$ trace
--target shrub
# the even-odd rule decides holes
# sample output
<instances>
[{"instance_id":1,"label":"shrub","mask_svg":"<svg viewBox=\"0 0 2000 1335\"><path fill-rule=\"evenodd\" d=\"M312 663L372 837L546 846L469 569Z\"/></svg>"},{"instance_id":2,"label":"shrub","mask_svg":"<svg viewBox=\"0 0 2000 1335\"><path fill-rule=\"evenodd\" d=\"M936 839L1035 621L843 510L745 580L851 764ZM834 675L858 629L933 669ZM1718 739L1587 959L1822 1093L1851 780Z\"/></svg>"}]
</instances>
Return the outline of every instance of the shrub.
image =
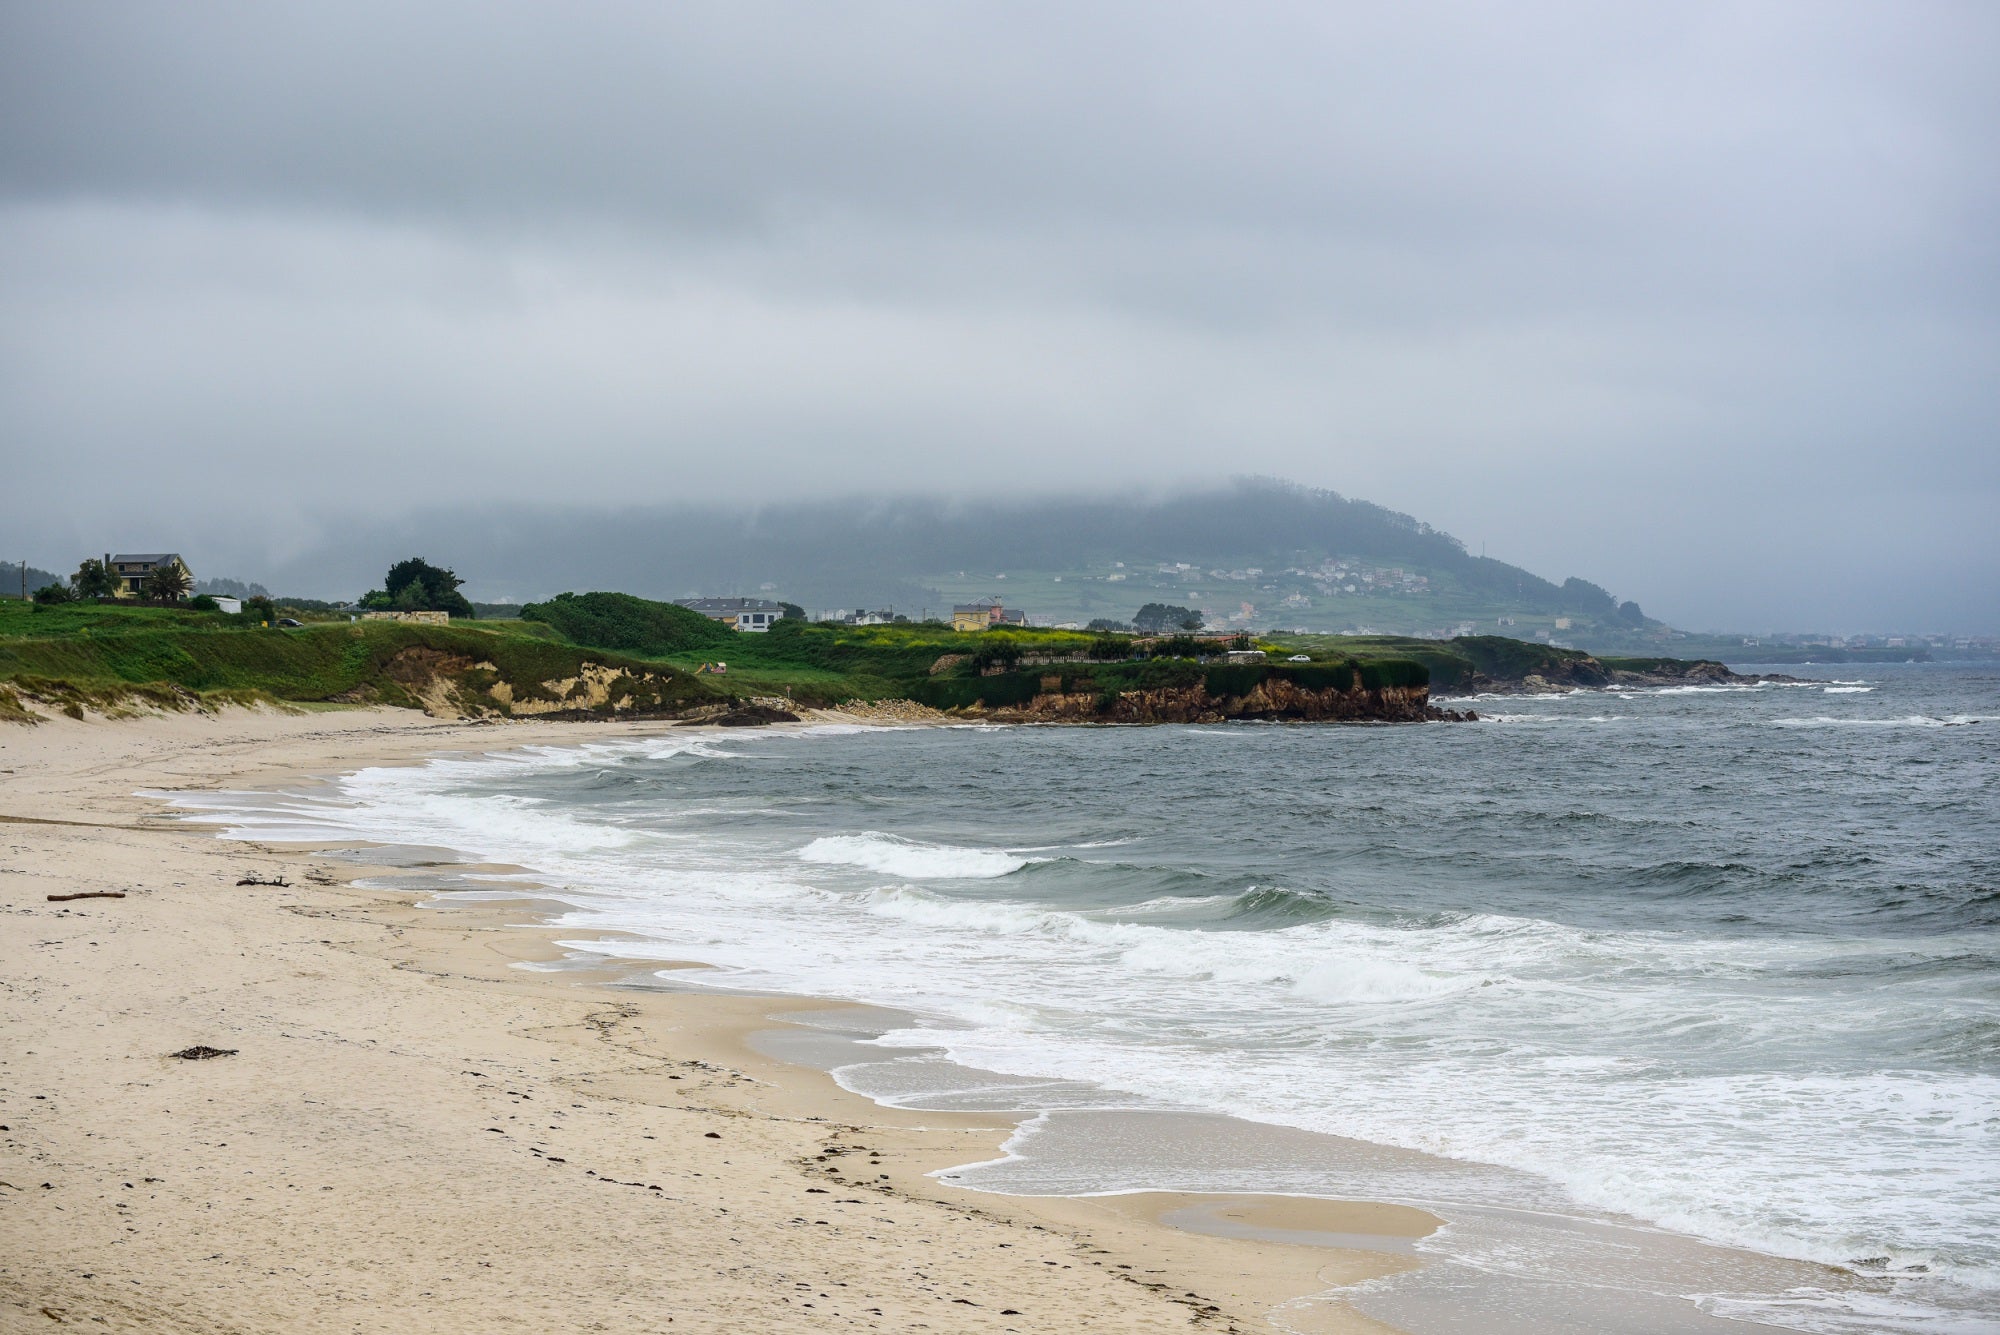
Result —
<instances>
[{"instance_id":1,"label":"shrub","mask_svg":"<svg viewBox=\"0 0 2000 1335\"><path fill-rule=\"evenodd\" d=\"M547 602L526 604L521 610L521 619L550 625L575 644L657 656L725 647L737 642L736 632L690 609L615 592L592 592L582 594L564 593ZM803 621L780 621L782 627L804 627Z\"/></svg>"},{"instance_id":2,"label":"shrub","mask_svg":"<svg viewBox=\"0 0 2000 1335\"><path fill-rule=\"evenodd\" d=\"M1215 653L1215 645L1188 635L1179 635L1155 641L1147 650L1149 656L1157 658L1179 658L1198 659Z\"/></svg>"},{"instance_id":3,"label":"shrub","mask_svg":"<svg viewBox=\"0 0 2000 1335\"><path fill-rule=\"evenodd\" d=\"M383 589L370 591L360 599L361 605L372 610L443 611L452 616L473 619L476 613L470 602L458 591L463 582L450 569L433 566L422 558L412 557L396 563L387 572Z\"/></svg>"},{"instance_id":4,"label":"shrub","mask_svg":"<svg viewBox=\"0 0 2000 1335\"><path fill-rule=\"evenodd\" d=\"M1208 667L1204 675L1204 685L1208 695L1218 698L1245 696L1266 678L1269 670L1262 664L1243 664L1239 665L1217 665Z\"/></svg>"},{"instance_id":5,"label":"shrub","mask_svg":"<svg viewBox=\"0 0 2000 1335\"><path fill-rule=\"evenodd\" d=\"M980 672L996 666L1010 670L1022 657L1021 647L1009 639L996 638L982 643L971 655L968 664L973 671Z\"/></svg>"},{"instance_id":6,"label":"shrub","mask_svg":"<svg viewBox=\"0 0 2000 1335\"><path fill-rule=\"evenodd\" d=\"M221 610L219 604L214 597L205 594L198 594L190 600L189 607L194 611L212 612Z\"/></svg>"},{"instance_id":7,"label":"shrub","mask_svg":"<svg viewBox=\"0 0 2000 1335\"><path fill-rule=\"evenodd\" d=\"M1148 603L1139 609L1133 619L1134 628L1143 633L1160 633L1171 630L1193 631L1199 629L1203 623L1200 614L1186 607L1157 603Z\"/></svg>"},{"instance_id":8,"label":"shrub","mask_svg":"<svg viewBox=\"0 0 2000 1335\"><path fill-rule=\"evenodd\" d=\"M32 595L33 601L37 604L45 606L57 605L77 601L77 595L67 584L51 583L35 590Z\"/></svg>"},{"instance_id":9,"label":"shrub","mask_svg":"<svg viewBox=\"0 0 2000 1335\"><path fill-rule=\"evenodd\" d=\"M1274 675L1281 676L1303 689L1314 690L1338 689L1344 691L1353 689L1356 679L1357 665L1350 660L1327 663L1291 664L1274 664L1271 669Z\"/></svg>"},{"instance_id":10,"label":"shrub","mask_svg":"<svg viewBox=\"0 0 2000 1335\"><path fill-rule=\"evenodd\" d=\"M916 683L911 696L921 703L940 709L965 708L977 703L993 708L1026 704L1040 692L1040 673L1024 672L974 678L937 677Z\"/></svg>"}]
</instances>

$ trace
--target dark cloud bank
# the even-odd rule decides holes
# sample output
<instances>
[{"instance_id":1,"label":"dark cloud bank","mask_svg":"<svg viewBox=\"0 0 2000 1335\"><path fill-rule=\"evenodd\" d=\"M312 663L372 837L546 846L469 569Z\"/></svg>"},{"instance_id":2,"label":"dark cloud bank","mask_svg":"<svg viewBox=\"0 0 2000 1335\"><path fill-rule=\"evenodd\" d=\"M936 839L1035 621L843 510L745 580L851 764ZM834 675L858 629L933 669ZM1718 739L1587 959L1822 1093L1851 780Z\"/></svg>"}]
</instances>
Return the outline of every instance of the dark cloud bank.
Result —
<instances>
[{"instance_id":1,"label":"dark cloud bank","mask_svg":"<svg viewBox=\"0 0 2000 1335\"><path fill-rule=\"evenodd\" d=\"M1691 627L2000 629L1995 235L2000 235L2000 12L1981 4L994 6L45 5L0 6L0 419L8 544L43 566L107 547L178 546L218 574L387 560L349 540L400 541L419 511L788 503L816 497L1151 492L1243 472L1287 476L1401 509L1544 575L1583 574Z\"/></svg>"}]
</instances>

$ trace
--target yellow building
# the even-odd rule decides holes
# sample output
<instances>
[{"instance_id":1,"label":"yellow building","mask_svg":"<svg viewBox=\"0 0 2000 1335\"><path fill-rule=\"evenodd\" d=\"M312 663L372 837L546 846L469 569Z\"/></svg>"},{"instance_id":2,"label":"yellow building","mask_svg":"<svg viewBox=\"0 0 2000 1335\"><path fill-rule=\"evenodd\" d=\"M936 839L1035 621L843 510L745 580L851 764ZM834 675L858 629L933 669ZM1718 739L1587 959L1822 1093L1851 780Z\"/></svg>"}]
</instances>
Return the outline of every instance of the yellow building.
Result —
<instances>
[{"instance_id":1,"label":"yellow building","mask_svg":"<svg viewBox=\"0 0 2000 1335\"><path fill-rule=\"evenodd\" d=\"M999 603L987 604L954 605L952 612L952 626L954 631L963 633L982 632L989 628L997 618L993 615L1000 610Z\"/></svg>"},{"instance_id":2,"label":"yellow building","mask_svg":"<svg viewBox=\"0 0 2000 1335\"><path fill-rule=\"evenodd\" d=\"M952 610L952 627L957 632L981 632L999 626L1023 627L1027 625L1026 613L1004 608L997 599L988 603L955 605Z\"/></svg>"},{"instance_id":3,"label":"yellow building","mask_svg":"<svg viewBox=\"0 0 2000 1335\"><path fill-rule=\"evenodd\" d=\"M192 587L192 574L178 553L155 553L106 555L105 564L113 580L115 596L122 598L135 598L144 596L144 585L147 578L159 567L169 565L179 566L188 576L188 583Z\"/></svg>"}]
</instances>

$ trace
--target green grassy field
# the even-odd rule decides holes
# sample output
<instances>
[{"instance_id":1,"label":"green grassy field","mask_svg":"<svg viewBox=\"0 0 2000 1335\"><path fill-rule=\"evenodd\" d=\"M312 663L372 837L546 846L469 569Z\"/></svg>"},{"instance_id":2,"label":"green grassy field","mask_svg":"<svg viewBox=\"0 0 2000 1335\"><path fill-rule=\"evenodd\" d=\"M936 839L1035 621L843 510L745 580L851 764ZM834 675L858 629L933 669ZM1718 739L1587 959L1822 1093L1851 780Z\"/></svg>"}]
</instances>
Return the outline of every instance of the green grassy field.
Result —
<instances>
[{"instance_id":1,"label":"green grassy field","mask_svg":"<svg viewBox=\"0 0 2000 1335\"><path fill-rule=\"evenodd\" d=\"M325 621L290 629L263 625L248 617L164 608L0 603L0 681L15 687L0 711L20 711L20 695L70 708L113 708L119 700L166 705L223 700L316 704L363 702L414 706L449 701L473 713L542 710L664 713L746 697L784 696L803 706L907 698L943 707L1023 702L1053 673L1066 691L1118 692L1205 682L1211 693L1240 694L1271 673L1310 687L1432 684L1447 691L1480 676L1517 678L1581 654L1494 636L1441 641L1389 636L1276 635L1255 641L1271 658L1266 664L1223 665L1213 643L1146 641L1051 629L1008 629L962 634L936 622L853 628L788 620L765 634L739 633L680 608L618 594L585 594L527 606L522 619L430 626L384 621ZM586 699L579 681L588 665L608 684Z\"/></svg>"},{"instance_id":2,"label":"green grassy field","mask_svg":"<svg viewBox=\"0 0 2000 1335\"><path fill-rule=\"evenodd\" d=\"M653 663L569 644L547 626L516 622L467 622L435 627L391 622L327 622L294 628L265 627L245 617L158 608L69 605L40 609L14 602L0 605L0 679L22 693L65 707L113 708L127 702L167 705L265 700L289 704L350 702L416 706L433 679L443 678L450 689L490 697L493 684L504 682L515 699L554 703L543 683L576 678L588 662L624 677L623 695L662 709L723 695L708 684Z\"/></svg>"}]
</instances>

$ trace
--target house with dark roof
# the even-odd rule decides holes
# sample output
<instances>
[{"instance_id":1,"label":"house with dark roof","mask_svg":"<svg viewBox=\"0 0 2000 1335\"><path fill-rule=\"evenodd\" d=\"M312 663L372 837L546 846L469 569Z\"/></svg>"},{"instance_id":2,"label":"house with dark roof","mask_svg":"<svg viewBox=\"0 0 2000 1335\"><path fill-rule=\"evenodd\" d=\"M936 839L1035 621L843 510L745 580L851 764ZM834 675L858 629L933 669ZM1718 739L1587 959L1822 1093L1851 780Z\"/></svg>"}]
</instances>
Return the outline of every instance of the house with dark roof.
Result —
<instances>
[{"instance_id":1,"label":"house with dark roof","mask_svg":"<svg viewBox=\"0 0 2000 1335\"><path fill-rule=\"evenodd\" d=\"M187 576L191 587L193 578L191 571L178 553L130 554L105 555L105 565L113 580L115 596L122 598L142 597L145 580L160 566L177 565Z\"/></svg>"},{"instance_id":2,"label":"house with dark roof","mask_svg":"<svg viewBox=\"0 0 2000 1335\"><path fill-rule=\"evenodd\" d=\"M739 597L727 598L700 597L674 600L675 604L727 625L739 631L758 633L766 632L784 616L784 604L775 601Z\"/></svg>"}]
</instances>

